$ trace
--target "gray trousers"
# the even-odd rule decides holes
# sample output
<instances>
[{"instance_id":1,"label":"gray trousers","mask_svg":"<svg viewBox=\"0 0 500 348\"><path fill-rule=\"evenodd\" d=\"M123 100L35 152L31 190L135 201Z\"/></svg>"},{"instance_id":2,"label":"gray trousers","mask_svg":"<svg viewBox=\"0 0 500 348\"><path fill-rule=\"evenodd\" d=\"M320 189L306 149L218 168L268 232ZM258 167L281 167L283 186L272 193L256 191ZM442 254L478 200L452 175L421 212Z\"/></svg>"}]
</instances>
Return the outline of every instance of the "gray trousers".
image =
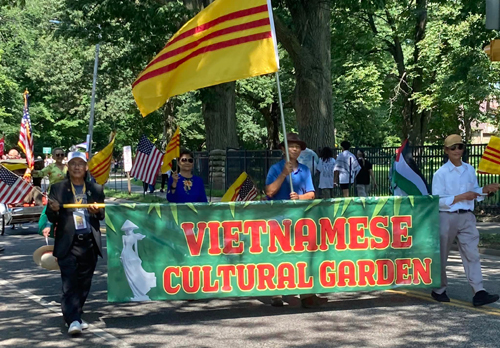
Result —
<instances>
[{"instance_id":1,"label":"gray trousers","mask_svg":"<svg viewBox=\"0 0 500 348\"><path fill-rule=\"evenodd\" d=\"M357 191L357 193L359 197L368 197L370 193L370 185L366 185L358 184L356 185Z\"/></svg>"},{"instance_id":2,"label":"gray trousers","mask_svg":"<svg viewBox=\"0 0 500 348\"><path fill-rule=\"evenodd\" d=\"M447 284L446 269L448 256L454 240L458 238L458 247L461 257L467 279L475 293L483 289L483 280L481 270L480 257L478 247L479 237L479 233L476 227L476 218L472 212L464 213L458 213L440 212L440 236L441 268L441 287L433 291L440 294L446 290Z\"/></svg>"}]
</instances>

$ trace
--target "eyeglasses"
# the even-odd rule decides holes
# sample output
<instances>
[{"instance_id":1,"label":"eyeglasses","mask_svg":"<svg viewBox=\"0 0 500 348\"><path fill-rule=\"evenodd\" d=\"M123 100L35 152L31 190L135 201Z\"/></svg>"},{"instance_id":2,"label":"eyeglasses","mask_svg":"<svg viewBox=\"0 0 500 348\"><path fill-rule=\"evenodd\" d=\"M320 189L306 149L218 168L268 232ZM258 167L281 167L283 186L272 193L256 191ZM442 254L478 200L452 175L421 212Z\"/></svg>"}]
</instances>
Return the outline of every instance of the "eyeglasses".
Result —
<instances>
[{"instance_id":1,"label":"eyeglasses","mask_svg":"<svg viewBox=\"0 0 500 348\"><path fill-rule=\"evenodd\" d=\"M84 167L88 164L84 162L71 162L67 164L70 166L73 167Z\"/></svg>"},{"instance_id":2,"label":"eyeglasses","mask_svg":"<svg viewBox=\"0 0 500 348\"><path fill-rule=\"evenodd\" d=\"M463 150L465 147L465 145L463 144L454 144L456 145L452 145L452 146L448 148L452 151L454 151L458 148L459 150Z\"/></svg>"},{"instance_id":3,"label":"eyeglasses","mask_svg":"<svg viewBox=\"0 0 500 348\"><path fill-rule=\"evenodd\" d=\"M64 153L57 153L53 156L58 157L64 157Z\"/></svg>"},{"instance_id":4,"label":"eyeglasses","mask_svg":"<svg viewBox=\"0 0 500 348\"><path fill-rule=\"evenodd\" d=\"M192 158L184 158L186 157L180 159L181 162L186 162L193 163L194 161L194 159Z\"/></svg>"}]
</instances>

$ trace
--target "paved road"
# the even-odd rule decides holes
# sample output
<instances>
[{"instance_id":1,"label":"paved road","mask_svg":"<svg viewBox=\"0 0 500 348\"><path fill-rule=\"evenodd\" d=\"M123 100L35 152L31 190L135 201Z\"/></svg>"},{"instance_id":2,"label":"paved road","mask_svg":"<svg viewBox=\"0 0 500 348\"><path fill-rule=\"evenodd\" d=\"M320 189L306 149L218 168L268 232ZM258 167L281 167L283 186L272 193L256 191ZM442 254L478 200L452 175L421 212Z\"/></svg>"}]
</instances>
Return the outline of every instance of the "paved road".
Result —
<instances>
[{"instance_id":1,"label":"paved road","mask_svg":"<svg viewBox=\"0 0 500 348\"><path fill-rule=\"evenodd\" d=\"M8 230L0 240L6 251L0 254L0 346L11 347L199 347L353 347L498 347L498 333L500 329L500 303L477 309L470 305L471 295L457 253L452 254L451 279L449 293L453 300L451 304L440 304L431 300L427 293L398 291L334 294L328 295L330 301L325 307L315 310L288 307L276 308L270 306L268 299L247 298L190 302L182 301L139 303L106 303L106 284L107 278L106 259L99 261L90 295L85 310L84 318L92 325L81 337L68 338L59 309L60 285L59 273L38 268L32 261L32 251L45 243L33 226L25 229ZM486 288L500 292L500 257L483 256L485 283Z\"/></svg>"}]
</instances>

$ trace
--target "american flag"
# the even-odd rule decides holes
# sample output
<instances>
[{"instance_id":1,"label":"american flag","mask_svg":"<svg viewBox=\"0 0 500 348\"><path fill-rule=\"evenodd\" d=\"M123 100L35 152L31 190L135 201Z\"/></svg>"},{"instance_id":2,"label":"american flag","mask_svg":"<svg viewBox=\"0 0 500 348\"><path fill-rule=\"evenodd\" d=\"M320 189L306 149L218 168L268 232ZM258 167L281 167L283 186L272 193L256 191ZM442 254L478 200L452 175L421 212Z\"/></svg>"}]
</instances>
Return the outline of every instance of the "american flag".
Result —
<instances>
[{"instance_id":1,"label":"american flag","mask_svg":"<svg viewBox=\"0 0 500 348\"><path fill-rule=\"evenodd\" d=\"M22 119L18 144L23 151L26 155L29 170L32 170L34 166L33 142L32 133L32 129L31 122L29 114L28 101L29 95L27 89L24 95L25 103L23 115Z\"/></svg>"},{"instance_id":2,"label":"american flag","mask_svg":"<svg viewBox=\"0 0 500 348\"><path fill-rule=\"evenodd\" d=\"M11 172L4 167L0 167L0 203L17 203L23 201L26 195L30 193L33 187L27 182L20 177Z\"/></svg>"},{"instance_id":3,"label":"american flag","mask_svg":"<svg viewBox=\"0 0 500 348\"><path fill-rule=\"evenodd\" d=\"M156 178L160 166L162 161L163 155L143 134L138 144L135 162L132 168L130 175L135 178L152 185L156 182Z\"/></svg>"},{"instance_id":4,"label":"american flag","mask_svg":"<svg viewBox=\"0 0 500 348\"><path fill-rule=\"evenodd\" d=\"M237 192L236 201L250 201L257 197L258 193L257 189L251 180L247 177Z\"/></svg>"}]
</instances>

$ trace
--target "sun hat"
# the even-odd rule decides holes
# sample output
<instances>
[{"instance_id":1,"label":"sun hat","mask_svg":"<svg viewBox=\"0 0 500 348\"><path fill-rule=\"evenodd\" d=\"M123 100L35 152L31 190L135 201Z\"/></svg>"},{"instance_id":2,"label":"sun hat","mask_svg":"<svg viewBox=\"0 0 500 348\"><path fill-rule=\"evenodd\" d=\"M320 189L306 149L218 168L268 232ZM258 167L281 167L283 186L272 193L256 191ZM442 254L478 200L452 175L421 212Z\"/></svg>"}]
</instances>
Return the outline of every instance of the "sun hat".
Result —
<instances>
[{"instance_id":1,"label":"sun hat","mask_svg":"<svg viewBox=\"0 0 500 348\"><path fill-rule=\"evenodd\" d=\"M60 270L57 260L57 258L53 256L53 252L54 246L52 245L46 245L37 249L33 254L33 258L35 263L43 268L50 270Z\"/></svg>"},{"instance_id":2,"label":"sun hat","mask_svg":"<svg viewBox=\"0 0 500 348\"><path fill-rule=\"evenodd\" d=\"M68 161L69 163L72 159L79 158L87 162L87 159L85 153L77 151L73 152L70 152L68 155Z\"/></svg>"},{"instance_id":3,"label":"sun hat","mask_svg":"<svg viewBox=\"0 0 500 348\"><path fill-rule=\"evenodd\" d=\"M299 138L298 134L294 133L288 133L287 136L287 140L288 144L293 143L299 144L301 148L301 150L305 150L306 148L306 143ZM280 146L284 147L284 142L285 141L281 142Z\"/></svg>"},{"instance_id":4,"label":"sun hat","mask_svg":"<svg viewBox=\"0 0 500 348\"><path fill-rule=\"evenodd\" d=\"M450 135L445 139L444 144L445 147L450 147L456 144L464 144L464 143L461 136L456 134L451 134L453 135Z\"/></svg>"}]
</instances>

